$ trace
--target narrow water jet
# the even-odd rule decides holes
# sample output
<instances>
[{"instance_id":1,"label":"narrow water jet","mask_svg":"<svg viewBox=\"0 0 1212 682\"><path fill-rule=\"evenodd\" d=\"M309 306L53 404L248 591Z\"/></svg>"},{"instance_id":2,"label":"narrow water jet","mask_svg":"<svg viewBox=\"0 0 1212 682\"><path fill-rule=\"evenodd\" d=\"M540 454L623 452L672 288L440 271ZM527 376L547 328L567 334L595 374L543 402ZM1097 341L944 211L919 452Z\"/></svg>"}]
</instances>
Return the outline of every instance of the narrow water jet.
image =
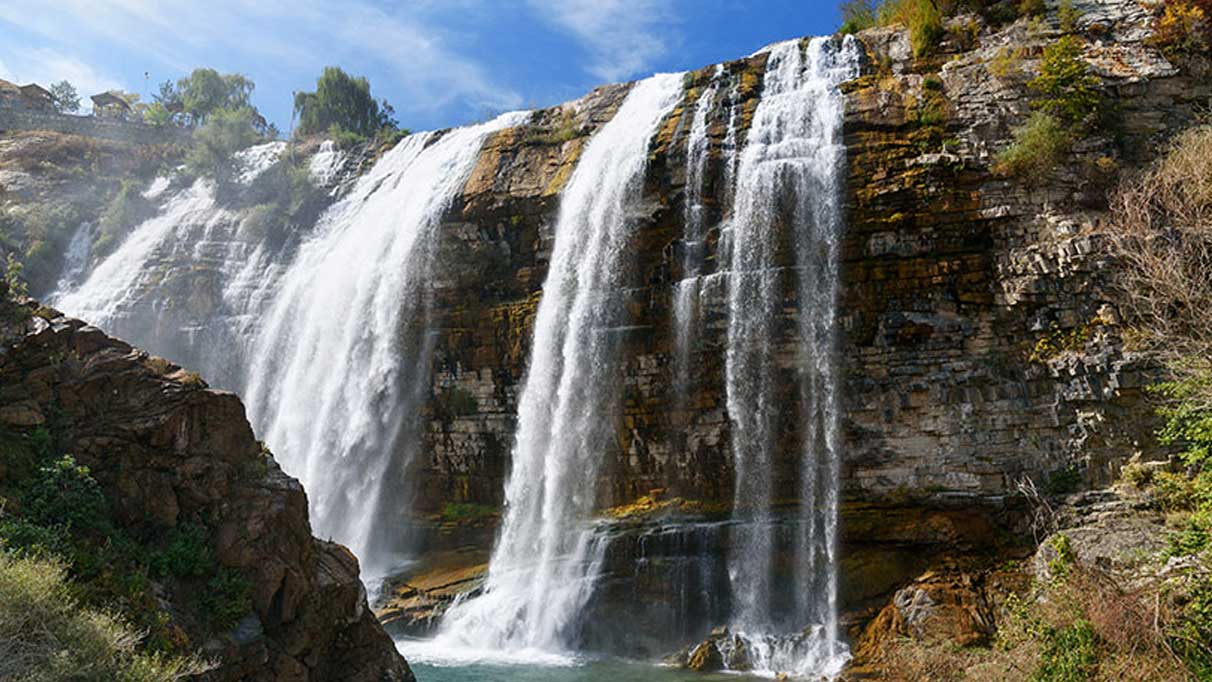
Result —
<instances>
[{"instance_id":1,"label":"narrow water jet","mask_svg":"<svg viewBox=\"0 0 1212 682\"><path fill-rule=\"evenodd\" d=\"M844 100L837 85L858 74L858 48L852 39L817 38L807 43L791 41L770 46L762 94L738 164L735 202L729 226L728 348L726 358L727 411L730 419L735 480L733 550L728 560L733 606L732 628L739 636L755 669L824 675L838 671L848 655L837 633L836 594L837 477L839 467L835 338L841 191L844 154L841 132ZM782 432L797 429L802 433L798 517L788 520L775 517L777 455ZM774 587L780 523L792 523L795 563L790 595ZM789 294L799 299L795 352L788 353L779 340L789 334L783 319ZM799 410L789 409L780 388L780 376L792 375L800 390ZM787 258L779 236L789 232L794 256Z\"/></svg>"},{"instance_id":2,"label":"narrow water jet","mask_svg":"<svg viewBox=\"0 0 1212 682\"><path fill-rule=\"evenodd\" d=\"M530 652L568 652L576 648L581 612L593 592L606 542L591 523L600 463L614 429L618 399L618 334L604 331L624 324L623 291L627 246L636 226L628 208L641 195L650 142L659 125L681 98L683 74L662 74L636 83L613 118L592 137L563 193L556 225L554 248L537 315L530 361L519 403L519 422L506 491L506 510L502 530L494 549L483 594L452 607L445 617L435 645L525 656Z\"/></svg>"},{"instance_id":3,"label":"narrow water jet","mask_svg":"<svg viewBox=\"0 0 1212 682\"><path fill-rule=\"evenodd\" d=\"M704 241L705 207L703 203L704 177L709 155L708 118L717 93L718 82L725 72L721 64L716 70L711 84L703 90L696 102L687 144L687 160L683 222L681 269L681 279L674 284L673 299L674 355L674 411L685 410L690 387L690 357L697 340L698 332L700 275L703 267L705 246Z\"/></svg>"}]
</instances>

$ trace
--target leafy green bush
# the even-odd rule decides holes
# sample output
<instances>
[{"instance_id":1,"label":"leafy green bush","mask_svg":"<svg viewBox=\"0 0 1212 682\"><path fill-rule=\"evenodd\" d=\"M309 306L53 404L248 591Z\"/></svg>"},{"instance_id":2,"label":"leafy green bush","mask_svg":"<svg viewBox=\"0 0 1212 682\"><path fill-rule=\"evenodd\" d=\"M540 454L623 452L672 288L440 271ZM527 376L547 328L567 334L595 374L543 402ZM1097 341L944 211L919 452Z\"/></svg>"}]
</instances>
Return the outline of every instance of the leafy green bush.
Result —
<instances>
[{"instance_id":1,"label":"leafy green bush","mask_svg":"<svg viewBox=\"0 0 1212 682\"><path fill-rule=\"evenodd\" d=\"M199 604L208 619L211 626L215 631L229 630L252 611L251 593L252 583L236 570L223 567L208 581L206 591L200 595Z\"/></svg>"},{"instance_id":2,"label":"leafy green bush","mask_svg":"<svg viewBox=\"0 0 1212 682\"><path fill-rule=\"evenodd\" d=\"M1082 58L1083 50L1082 41L1075 36L1067 35L1044 48L1039 75L1028 83L1028 87L1037 94L1032 103L1033 107L1056 118L1062 123L1068 125L1087 125L1100 108L1102 97L1099 91L1100 80L1091 73L1088 63Z\"/></svg>"},{"instance_id":3,"label":"leafy green bush","mask_svg":"<svg viewBox=\"0 0 1212 682\"><path fill-rule=\"evenodd\" d=\"M1069 151L1072 143L1071 138L1060 120L1050 114L1035 112L1022 127L1015 129L1013 141L1009 147L998 154L995 160L994 170L998 175L1034 178L1040 181L1047 178Z\"/></svg>"},{"instance_id":4,"label":"leafy green bush","mask_svg":"<svg viewBox=\"0 0 1212 682\"><path fill-rule=\"evenodd\" d=\"M46 526L59 526L68 531L108 531L108 503L96 480L91 476L88 468L77 464L71 455L65 455L42 467L24 496L22 507L23 517L31 523Z\"/></svg>"},{"instance_id":5,"label":"leafy green bush","mask_svg":"<svg viewBox=\"0 0 1212 682\"><path fill-rule=\"evenodd\" d=\"M914 55L920 58L929 55L938 45L946 33L943 21L943 12L933 0L888 0L880 6L878 14L879 25L899 24L908 28Z\"/></svg>"},{"instance_id":6,"label":"leafy green bush","mask_svg":"<svg viewBox=\"0 0 1212 682\"><path fill-rule=\"evenodd\" d=\"M1084 682L1089 679L1098 663L1098 655L1094 630L1090 622L1083 618L1079 618L1068 627L1056 629L1051 627L1046 632L1039 666L1030 677L1031 682Z\"/></svg>"},{"instance_id":7,"label":"leafy green bush","mask_svg":"<svg viewBox=\"0 0 1212 682\"><path fill-rule=\"evenodd\" d=\"M178 577L202 577L214 571L214 563L210 551L206 530L203 526L184 522L170 531L165 549L152 555L149 563L153 573L162 576L172 575Z\"/></svg>"},{"instance_id":8,"label":"leafy green bush","mask_svg":"<svg viewBox=\"0 0 1212 682\"><path fill-rule=\"evenodd\" d=\"M332 123L327 130L327 135L334 143L338 149L347 150L367 142L367 136L362 134L345 129L337 123Z\"/></svg>"},{"instance_id":9,"label":"leafy green bush","mask_svg":"<svg viewBox=\"0 0 1212 682\"><path fill-rule=\"evenodd\" d=\"M65 565L52 559L0 553L0 679L29 682L174 682L204 672L208 667L196 659L149 655L138 651L139 633L112 615L82 607L67 580Z\"/></svg>"},{"instance_id":10,"label":"leafy green bush","mask_svg":"<svg viewBox=\"0 0 1212 682\"><path fill-rule=\"evenodd\" d=\"M1177 622L1169 628L1171 647L1195 675L1197 679L1203 681L1212 679L1212 580L1205 574L1190 590L1189 598Z\"/></svg>"},{"instance_id":11,"label":"leafy green bush","mask_svg":"<svg viewBox=\"0 0 1212 682\"><path fill-rule=\"evenodd\" d=\"M254 113L250 108L232 110L224 109L212 112L204 125L193 133L194 144L185 158L187 172L196 177L209 177L221 184L229 183L235 172L235 153L256 143L261 137L253 127Z\"/></svg>"}]
</instances>

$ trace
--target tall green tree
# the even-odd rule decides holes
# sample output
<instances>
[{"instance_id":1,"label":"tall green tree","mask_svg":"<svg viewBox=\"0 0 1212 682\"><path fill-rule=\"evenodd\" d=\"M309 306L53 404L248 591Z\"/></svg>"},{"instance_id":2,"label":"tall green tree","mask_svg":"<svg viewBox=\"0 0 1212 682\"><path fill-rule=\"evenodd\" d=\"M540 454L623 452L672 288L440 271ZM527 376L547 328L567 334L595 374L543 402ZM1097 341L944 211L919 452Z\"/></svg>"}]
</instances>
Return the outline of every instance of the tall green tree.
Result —
<instances>
[{"instance_id":1,"label":"tall green tree","mask_svg":"<svg viewBox=\"0 0 1212 682\"><path fill-rule=\"evenodd\" d=\"M363 136L371 136L384 129L395 129L394 110L385 100L376 101L372 95L369 82L365 77L353 77L337 67L325 67L319 78L314 92L296 92L294 100L294 111L299 120L297 132L304 135L324 132L335 126L341 130Z\"/></svg>"},{"instance_id":2,"label":"tall green tree","mask_svg":"<svg viewBox=\"0 0 1212 682\"><path fill-rule=\"evenodd\" d=\"M255 82L240 74L219 74L216 70L209 68L197 68L188 77L178 80L175 94L161 85L161 92L157 94L157 102L163 96L166 108L169 103L179 103L181 111L187 116L192 124L198 125L205 123L209 116L218 110L235 110L252 107L250 99L255 86Z\"/></svg>"},{"instance_id":3,"label":"tall green tree","mask_svg":"<svg viewBox=\"0 0 1212 682\"><path fill-rule=\"evenodd\" d=\"M80 106L80 98L76 89L68 80L63 80L51 85L49 89L52 96L55 109L61 113L73 113L79 110Z\"/></svg>"}]
</instances>

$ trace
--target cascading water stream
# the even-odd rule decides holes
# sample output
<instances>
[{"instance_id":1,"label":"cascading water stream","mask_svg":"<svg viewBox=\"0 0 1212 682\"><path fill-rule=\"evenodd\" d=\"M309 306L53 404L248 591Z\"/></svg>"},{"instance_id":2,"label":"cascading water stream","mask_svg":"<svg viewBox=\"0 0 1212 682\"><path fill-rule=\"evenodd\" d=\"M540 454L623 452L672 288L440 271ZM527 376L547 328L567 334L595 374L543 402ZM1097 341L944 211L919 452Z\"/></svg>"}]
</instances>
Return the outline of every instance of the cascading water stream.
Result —
<instances>
[{"instance_id":1,"label":"cascading water stream","mask_svg":"<svg viewBox=\"0 0 1212 682\"><path fill-rule=\"evenodd\" d=\"M682 92L682 74L661 74L634 84L615 116L592 137L562 195L551 262L537 315L530 362L520 399L518 428L506 493L506 512L482 595L452 607L445 617L435 644L444 648L463 648L530 656L535 652L565 652L575 647L579 615L593 592L605 543L591 525L599 467L615 425L617 401L618 333L613 331L624 316L625 250L636 227L628 208L641 194L650 141L664 118L678 102Z\"/></svg>"},{"instance_id":2,"label":"cascading water stream","mask_svg":"<svg viewBox=\"0 0 1212 682\"><path fill-rule=\"evenodd\" d=\"M818 37L805 46L797 40L771 46L762 94L739 161L734 207L729 225L729 315L726 382L735 472L735 541L728 563L734 611L732 627L745 642L749 660L759 670L828 675L839 670L848 653L838 638L836 610L837 479L839 463L835 339L839 241L842 224L840 202L844 149L841 138L843 100L837 85L858 74L858 48L851 38L839 46L833 39ZM801 394L798 422L803 439L799 482L800 514L794 521L795 564L791 596L774 589L777 522L773 514L775 458L779 432L791 426L779 388L779 374L794 374ZM783 353L778 345L784 301L792 280L800 303L796 354ZM786 259L780 249L780 234L791 233L794 259ZM779 365L782 358L794 359L795 367Z\"/></svg>"},{"instance_id":3,"label":"cascading water stream","mask_svg":"<svg viewBox=\"0 0 1212 682\"><path fill-rule=\"evenodd\" d=\"M242 215L218 202L214 183L204 178L170 192L171 179L157 178L143 195L145 200L160 202L156 215L135 226L117 248L84 276L91 248L91 233L83 228L72 241L64 271L55 291L48 298L50 304L154 352L186 363L223 387L237 389L242 342L239 325L229 324L228 318L254 318L255 302L251 297L230 295L231 285L239 282L238 275L260 250L254 240L240 238ZM236 155L238 174L235 191L245 190L277 162L286 143L275 141L245 149ZM169 283L204 279L198 275L204 272L206 281L217 283L216 292L227 306L220 311L206 293L190 287L176 287ZM182 329L172 314L195 306L205 310L206 323ZM271 286L277 268L263 258L258 261L257 281L262 288ZM172 299L169 292L188 290L189 300Z\"/></svg>"},{"instance_id":4,"label":"cascading water stream","mask_svg":"<svg viewBox=\"0 0 1212 682\"><path fill-rule=\"evenodd\" d=\"M407 138L388 153L324 216L283 276L249 355L247 401L253 422L290 473L300 477L309 492L313 527L318 535L333 538L349 546L360 559L367 583L400 566L405 557L409 507L405 470L419 443L419 408L428 389L432 340L428 325L429 296L441 218L470 175L484 139L496 131L523 123L530 114L518 112L503 115L488 123L437 133L418 133Z\"/></svg>"},{"instance_id":5,"label":"cascading water stream","mask_svg":"<svg viewBox=\"0 0 1212 682\"><path fill-rule=\"evenodd\" d=\"M683 248L681 261L682 279L674 284L673 308L674 346L674 369L675 409L680 411L686 408L690 379L690 357L697 338L700 280L704 257L704 228L706 208L703 204L704 174L707 165L710 140L708 136L708 116L714 104L719 80L724 73L722 64L714 74L712 83L702 91L696 102L687 145L687 159L683 239Z\"/></svg>"}]
</instances>

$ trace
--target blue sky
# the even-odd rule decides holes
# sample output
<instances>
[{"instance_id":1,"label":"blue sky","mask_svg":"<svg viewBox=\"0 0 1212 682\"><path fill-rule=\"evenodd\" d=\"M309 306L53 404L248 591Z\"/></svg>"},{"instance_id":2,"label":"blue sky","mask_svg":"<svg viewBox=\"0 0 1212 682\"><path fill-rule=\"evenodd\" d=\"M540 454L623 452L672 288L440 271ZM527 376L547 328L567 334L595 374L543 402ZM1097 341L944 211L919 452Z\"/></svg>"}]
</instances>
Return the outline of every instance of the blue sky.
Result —
<instances>
[{"instance_id":1,"label":"blue sky","mask_svg":"<svg viewBox=\"0 0 1212 682\"><path fill-rule=\"evenodd\" d=\"M601 83L629 80L656 72L691 69L746 55L769 43L796 36L829 33L839 24L836 0L407 0L402 2L309 0L5 0L0 3L0 79L46 84L66 78L85 96L116 87L149 95L159 81L179 78L197 65L246 74L257 83L253 102L284 131L290 126L292 91L311 89L323 65L336 65L371 80L373 94L389 99L402 125L414 129L431 129L483 119L492 112L546 106L577 97Z\"/></svg>"}]
</instances>

